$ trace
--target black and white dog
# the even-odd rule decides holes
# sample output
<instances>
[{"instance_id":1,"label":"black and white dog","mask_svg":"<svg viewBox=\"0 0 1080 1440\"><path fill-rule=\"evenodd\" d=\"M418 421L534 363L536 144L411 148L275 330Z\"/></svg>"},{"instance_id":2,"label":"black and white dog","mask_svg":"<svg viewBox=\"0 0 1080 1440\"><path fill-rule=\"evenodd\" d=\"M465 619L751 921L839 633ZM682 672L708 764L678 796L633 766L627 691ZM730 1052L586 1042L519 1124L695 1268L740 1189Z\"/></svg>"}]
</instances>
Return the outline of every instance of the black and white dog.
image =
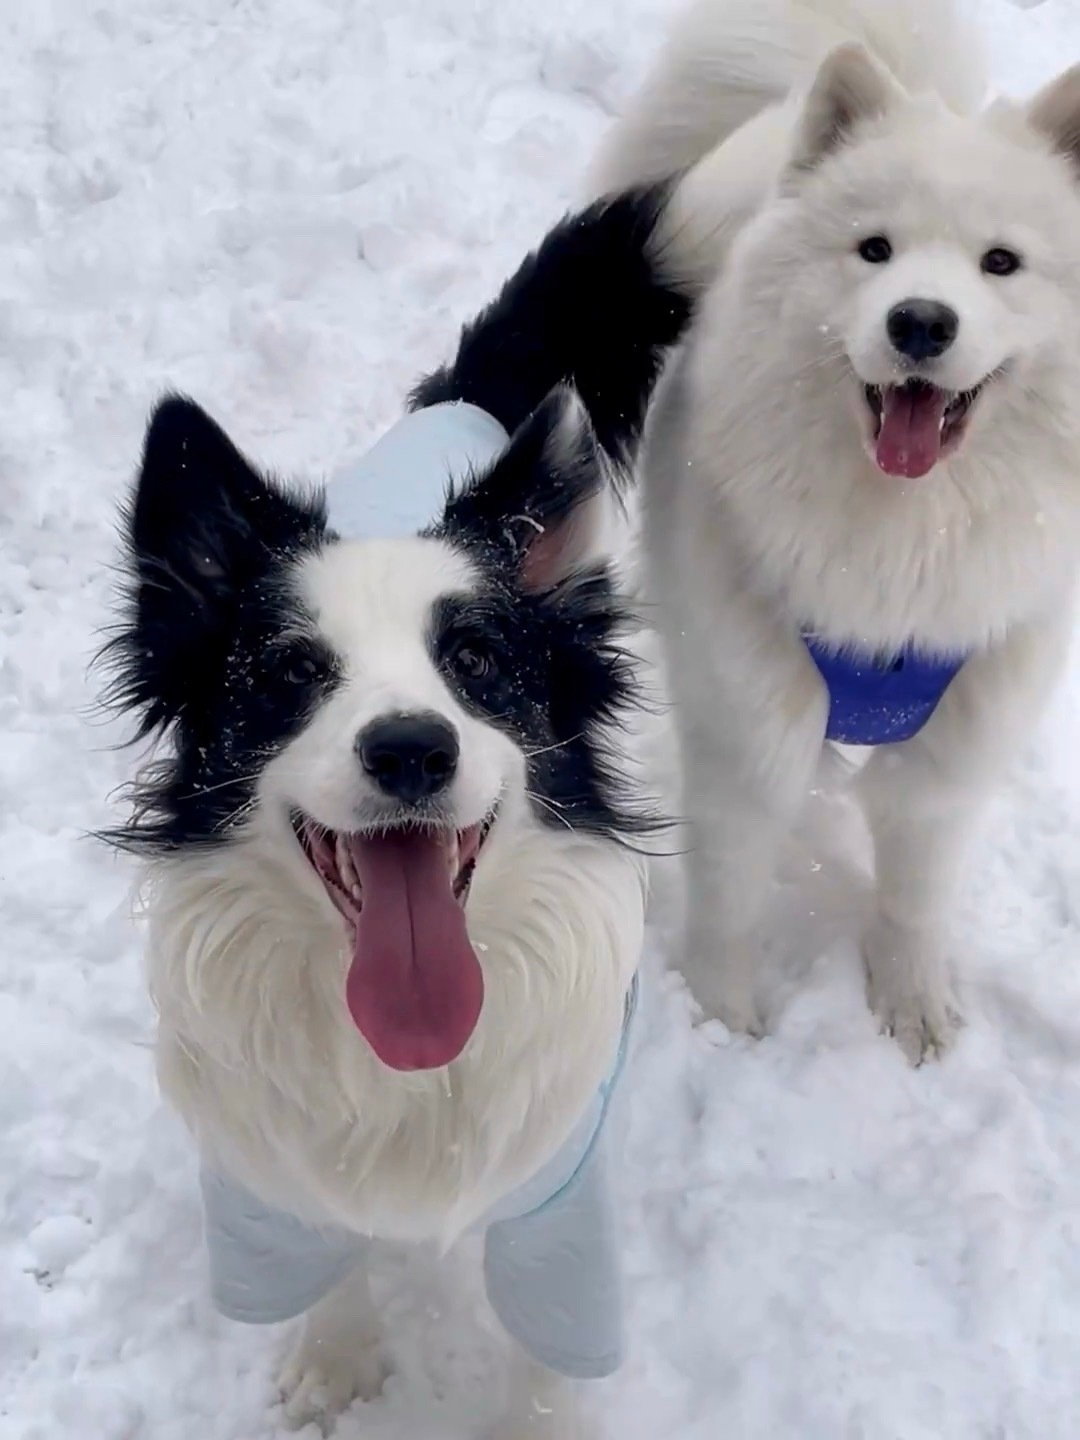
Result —
<instances>
[{"instance_id":1,"label":"black and white dog","mask_svg":"<svg viewBox=\"0 0 1080 1440\"><path fill-rule=\"evenodd\" d=\"M650 821L625 781L620 722L634 697L634 673L620 638L628 619L595 527L614 469L630 457L665 350L683 330L689 304L662 270L663 188L602 202L560 224L462 338L455 361L420 384L411 411L443 431L487 425L489 456L451 488L431 528L403 538L371 539L339 533L333 492L299 495L262 476L193 402L170 397L154 413L124 530L131 587L111 656L118 669L114 697L168 752L138 779L133 819L112 838L145 858L161 1085L198 1140L217 1302L226 1313L252 1321L308 1316L282 1381L290 1420L330 1413L379 1386L378 1334L361 1263L369 1237L448 1242L471 1227L485 1227L487 1289L507 1329L522 1343L529 1401L499 1432L569 1440L583 1423L564 1377L606 1374L619 1361L618 1291L598 1141L631 1005L642 936L645 870L634 840ZM438 464L423 440L403 450L411 465Z\"/></svg>"}]
</instances>

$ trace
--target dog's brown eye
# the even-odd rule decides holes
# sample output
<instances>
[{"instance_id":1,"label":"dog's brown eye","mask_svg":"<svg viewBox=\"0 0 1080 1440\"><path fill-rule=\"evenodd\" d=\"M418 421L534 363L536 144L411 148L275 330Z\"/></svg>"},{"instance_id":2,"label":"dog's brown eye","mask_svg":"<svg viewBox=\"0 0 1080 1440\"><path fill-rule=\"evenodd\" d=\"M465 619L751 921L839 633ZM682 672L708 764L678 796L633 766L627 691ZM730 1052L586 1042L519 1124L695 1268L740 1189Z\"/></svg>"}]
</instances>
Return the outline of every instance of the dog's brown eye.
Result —
<instances>
[{"instance_id":1,"label":"dog's brown eye","mask_svg":"<svg viewBox=\"0 0 1080 1440\"><path fill-rule=\"evenodd\" d=\"M873 235L861 241L858 247L858 253L863 260L871 264L879 264L886 263L892 256L892 247L888 238L882 235Z\"/></svg>"},{"instance_id":2,"label":"dog's brown eye","mask_svg":"<svg viewBox=\"0 0 1080 1440\"><path fill-rule=\"evenodd\" d=\"M987 251L981 258L981 269L985 274L1001 277L1012 275L1022 268L1022 258L1012 250L1002 247L994 247Z\"/></svg>"},{"instance_id":3,"label":"dog's brown eye","mask_svg":"<svg viewBox=\"0 0 1080 1440\"><path fill-rule=\"evenodd\" d=\"M454 653L452 662L455 669L464 679L477 680L486 678L494 672L494 662L490 654L476 645L462 645Z\"/></svg>"}]
</instances>

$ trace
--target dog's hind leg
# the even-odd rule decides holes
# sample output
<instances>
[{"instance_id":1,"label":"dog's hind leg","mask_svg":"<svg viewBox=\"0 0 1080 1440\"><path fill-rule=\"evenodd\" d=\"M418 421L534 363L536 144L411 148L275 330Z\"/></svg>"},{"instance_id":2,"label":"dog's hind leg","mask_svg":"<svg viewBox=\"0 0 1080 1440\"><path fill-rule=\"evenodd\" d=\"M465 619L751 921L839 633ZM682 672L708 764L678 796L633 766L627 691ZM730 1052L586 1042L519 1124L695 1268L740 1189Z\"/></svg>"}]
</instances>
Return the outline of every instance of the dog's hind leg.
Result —
<instances>
[{"instance_id":1,"label":"dog's hind leg","mask_svg":"<svg viewBox=\"0 0 1080 1440\"><path fill-rule=\"evenodd\" d=\"M858 781L876 847L878 910L864 941L870 1003L887 1033L893 1034L912 1064L937 1055L950 1044L958 1020L946 959L950 924L972 831L994 791L1022 750L1037 720L1045 696L1059 670L1067 640L1067 628L1058 624L1017 628L1003 646L968 660L924 730L910 742L877 750Z\"/></svg>"},{"instance_id":2,"label":"dog's hind leg","mask_svg":"<svg viewBox=\"0 0 1080 1440\"><path fill-rule=\"evenodd\" d=\"M373 1399L381 1392L387 1373L380 1350L382 1334L373 1303L365 1267L362 1263L305 1315L301 1330L283 1366L278 1383L284 1402L284 1415L289 1428L300 1428L314 1421L325 1428L355 1399Z\"/></svg>"}]
</instances>

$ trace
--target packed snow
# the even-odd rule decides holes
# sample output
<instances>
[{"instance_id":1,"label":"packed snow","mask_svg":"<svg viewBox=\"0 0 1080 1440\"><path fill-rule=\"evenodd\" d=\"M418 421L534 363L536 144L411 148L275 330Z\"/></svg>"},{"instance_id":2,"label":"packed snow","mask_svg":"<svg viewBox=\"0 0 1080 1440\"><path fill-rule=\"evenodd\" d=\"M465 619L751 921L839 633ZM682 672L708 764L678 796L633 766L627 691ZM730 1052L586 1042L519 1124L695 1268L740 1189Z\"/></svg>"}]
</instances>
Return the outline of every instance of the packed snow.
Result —
<instances>
[{"instance_id":1,"label":"packed snow","mask_svg":"<svg viewBox=\"0 0 1080 1440\"><path fill-rule=\"evenodd\" d=\"M395 417L410 381L445 355L456 330L578 193L586 158L654 47L666 17L662 0L232 0L130 0L122 6L11 0L3 7L0 100L0 370L8 396L0 439L0 890L0 1435L5 1440L265 1440L282 1432L272 1381L286 1336L220 1321L207 1300L192 1149L157 1097L128 866L86 836L118 811L109 794L130 772L119 729L96 712L88 661L109 619L116 506L130 480L148 407L166 386L205 402L253 454L284 473L323 474L362 449ZM700 1026L680 981L661 967L676 905L675 861L660 861L644 1021L626 1088L623 1193L632 1347L624 1372L594 1390L606 1432L625 1440L1076 1440L1080 1415L1080 658L989 825L962 909L958 954L969 1024L945 1061L912 1071L867 1014L856 948L865 844L842 803L821 794L777 897L773 1034L758 1043ZM338 1424L339 1440L474 1440L494 1413L503 1353L478 1304L467 1251L440 1269L428 1256L392 1256L380 1274L393 1372L382 1399L355 1407ZM1022 94L1080 54L1076 0L980 0L1002 89Z\"/></svg>"}]
</instances>

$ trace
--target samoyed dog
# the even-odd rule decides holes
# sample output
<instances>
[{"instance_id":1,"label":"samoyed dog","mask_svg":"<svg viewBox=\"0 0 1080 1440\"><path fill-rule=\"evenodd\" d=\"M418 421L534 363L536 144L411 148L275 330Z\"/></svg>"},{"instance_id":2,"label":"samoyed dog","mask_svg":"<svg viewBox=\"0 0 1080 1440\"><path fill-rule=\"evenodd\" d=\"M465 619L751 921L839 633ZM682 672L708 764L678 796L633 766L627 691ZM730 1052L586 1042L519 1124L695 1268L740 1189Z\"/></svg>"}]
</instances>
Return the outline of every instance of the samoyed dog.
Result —
<instances>
[{"instance_id":1,"label":"samoyed dog","mask_svg":"<svg viewBox=\"0 0 1080 1440\"><path fill-rule=\"evenodd\" d=\"M686 976L705 1010L744 1032L762 1027L756 972L777 847L795 820L826 740L871 747L857 783L876 848L877 902L863 942L871 1006L915 1063L947 1046L958 1018L946 961L950 920L970 834L1055 683L1071 629L1080 533L1080 68L1070 69L1027 103L987 102L977 40L945 0L699 0L681 20L658 66L604 151L593 183L605 189L692 167L678 196L671 241L704 291L699 311L655 402L643 466L645 547L681 736L690 845Z\"/></svg>"}]
</instances>

